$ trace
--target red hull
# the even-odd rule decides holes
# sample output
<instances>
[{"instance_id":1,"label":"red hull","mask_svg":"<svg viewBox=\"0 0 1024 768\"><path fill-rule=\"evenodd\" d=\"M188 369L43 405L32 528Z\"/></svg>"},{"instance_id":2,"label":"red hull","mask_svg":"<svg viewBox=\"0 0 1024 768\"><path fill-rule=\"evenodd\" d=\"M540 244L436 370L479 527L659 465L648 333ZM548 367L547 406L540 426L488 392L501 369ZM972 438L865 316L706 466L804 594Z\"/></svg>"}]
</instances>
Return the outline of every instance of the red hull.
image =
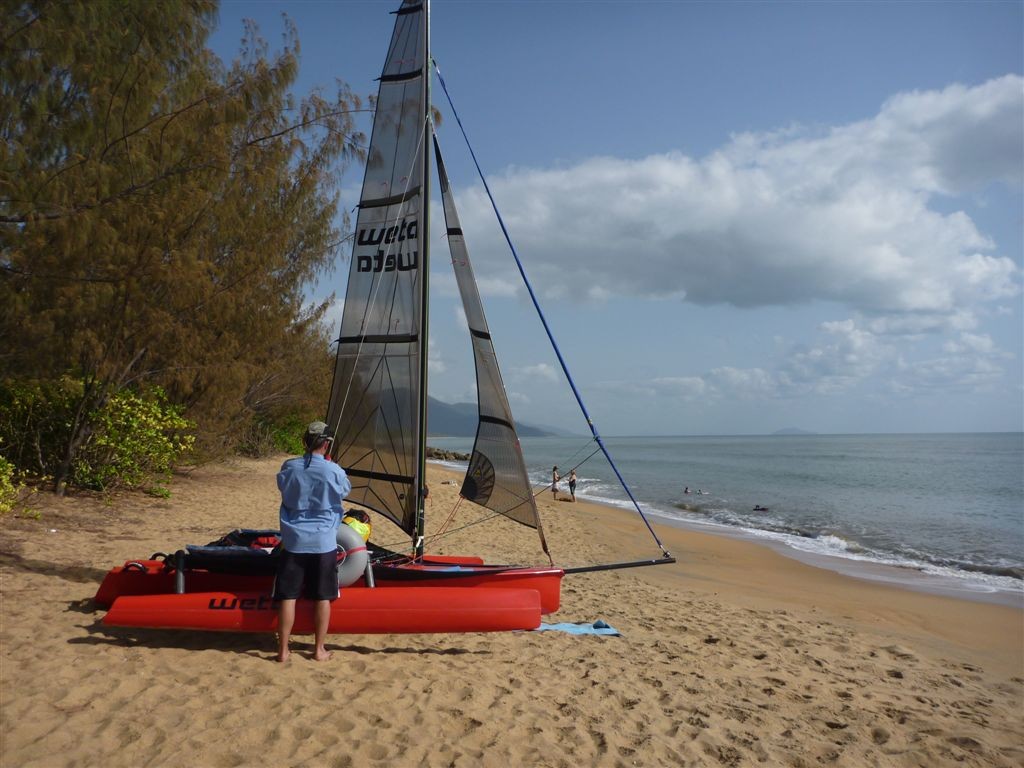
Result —
<instances>
[{"instance_id":1,"label":"red hull","mask_svg":"<svg viewBox=\"0 0 1024 768\"><path fill-rule=\"evenodd\" d=\"M392 569L392 571L416 571L416 581L394 580L382 576L375 582L380 590L445 588L526 589L536 591L540 596L542 614L557 612L560 604L560 584L564 571L556 568L518 568L503 570L471 564L447 567L413 566ZM108 608L118 597L173 594L175 590L175 573L166 569L163 561L146 560L127 563L108 572L93 600L99 608ZM186 572L185 581L187 593L226 592L252 592L270 594L272 576L233 574L196 570ZM362 588L365 582L361 579L347 590ZM476 558L464 558L461 563Z\"/></svg>"},{"instance_id":2,"label":"red hull","mask_svg":"<svg viewBox=\"0 0 1024 768\"><path fill-rule=\"evenodd\" d=\"M438 633L504 631L537 628L541 619L540 595L533 589L472 589L415 586L381 589L343 588L340 598L332 603L329 634ZM277 628L277 612L268 594L260 592L215 592L130 596L118 597L102 621L105 625L113 626L241 632L274 632ZM305 634L313 633L313 602L300 599L297 604L294 633Z\"/></svg>"}]
</instances>

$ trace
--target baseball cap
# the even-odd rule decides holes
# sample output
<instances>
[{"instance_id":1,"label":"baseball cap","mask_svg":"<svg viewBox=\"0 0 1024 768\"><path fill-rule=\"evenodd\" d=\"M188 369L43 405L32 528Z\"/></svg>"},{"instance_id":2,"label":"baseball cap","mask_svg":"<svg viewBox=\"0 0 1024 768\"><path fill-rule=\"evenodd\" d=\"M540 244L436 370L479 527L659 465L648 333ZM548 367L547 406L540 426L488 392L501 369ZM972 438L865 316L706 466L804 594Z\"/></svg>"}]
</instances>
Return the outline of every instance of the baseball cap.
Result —
<instances>
[{"instance_id":1,"label":"baseball cap","mask_svg":"<svg viewBox=\"0 0 1024 768\"><path fill-rule=\"evenodd\" d=\"M327 424L322 421L314 421L309 424L306 431L306 435L307 439L327 439L332 440L333 436L329 433Z\"/></svg>"}]
</instances>

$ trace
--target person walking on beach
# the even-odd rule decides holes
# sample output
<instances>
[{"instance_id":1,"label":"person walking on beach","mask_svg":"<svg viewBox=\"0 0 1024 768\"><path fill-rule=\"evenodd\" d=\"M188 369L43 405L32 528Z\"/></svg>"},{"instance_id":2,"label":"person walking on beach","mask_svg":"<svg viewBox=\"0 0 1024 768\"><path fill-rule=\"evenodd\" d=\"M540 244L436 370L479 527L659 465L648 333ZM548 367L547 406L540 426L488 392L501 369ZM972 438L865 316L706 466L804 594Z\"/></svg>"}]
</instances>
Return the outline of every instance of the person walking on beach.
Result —
<instances>
[{"instance_id":1,"label":"person walking on beach","mask_svg":"<svg viewBox=\"0 0 1024 768\"><path fill-rule=\"evenodd\" d=\"M341 502L351 490L351 484L342 468L326 459L333 440L324 421L315 421L308 426L303 438L305 454L285 461L276 479L281 494L280 519L282 549L274 584L273 599L278 602L278 661L283 663L289 659L289 641L295 618L296 602L301 595L316 601L314 619L315 642L314 661L327 661L332 655L324 646L330 617L331 602L339 597L336 563L337 542L336 537L344 512Z\"/></svg>"},{"instance_id":2,"label":"person walking on beach","mask_svg":"<svg viewBox=\"0 0 1024 768\"><path fill-rule=\"evenodd\" d=\"M577 483L577 477L575 469L571 469L568 479L568 483L572 502L575 503L576 501L575 495L575 491Z\"/></svg>"},{"instance_id":3,"label":"person walking on beach","mask_svg":"<svg viewBox=\"0 0 1024 768\"><path fill-rule=\"evenodd\" d=\"M553 498L556 502L558 499L558 483L560 479L558 472L558 468L557 465L553 467L552 474L552 484L551 488L552 490Z\"/></svg>"}]
</instances>

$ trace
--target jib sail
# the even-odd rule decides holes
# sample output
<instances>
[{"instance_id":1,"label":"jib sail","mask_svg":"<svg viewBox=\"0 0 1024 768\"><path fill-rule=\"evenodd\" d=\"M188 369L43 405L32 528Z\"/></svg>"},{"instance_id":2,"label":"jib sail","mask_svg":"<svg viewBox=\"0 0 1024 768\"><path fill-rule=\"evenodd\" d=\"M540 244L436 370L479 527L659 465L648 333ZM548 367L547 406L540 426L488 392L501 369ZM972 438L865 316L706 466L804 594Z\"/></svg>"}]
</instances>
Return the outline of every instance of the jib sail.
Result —
<instances>
[{"instance_id":1,"label":"jib sail","mask_svg":"<svg viewBox=\"0 0 1024 768\"><path fill-rule=\"evenodd\" d=\"M460 494L465 498L528 526L538 529L546 553L547 549L518 438L463 233L436 137L434 143L438 177L441 189L450 253L472 341L477 383L479 421L468 470Z\"/></svg>"}]
</instances>

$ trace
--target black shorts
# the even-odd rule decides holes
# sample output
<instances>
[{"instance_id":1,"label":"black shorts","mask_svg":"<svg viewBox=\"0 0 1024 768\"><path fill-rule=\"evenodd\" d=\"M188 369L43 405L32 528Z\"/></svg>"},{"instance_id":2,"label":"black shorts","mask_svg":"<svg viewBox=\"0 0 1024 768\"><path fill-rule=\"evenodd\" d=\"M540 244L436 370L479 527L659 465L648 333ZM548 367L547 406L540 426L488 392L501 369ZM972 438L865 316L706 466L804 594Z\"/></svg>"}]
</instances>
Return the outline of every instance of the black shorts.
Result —
<instances>
[{"instance_id":1,"label":"black shorts","mask_svg":"<svg viewBox=\"0 0 1024 768\"><path fill-rule=\"evenodd\" d=\"M281 550L273 592L273 599L278 600L296 599L303 597L313 600L336 600L339 595L337 571L337 554L333 551L319 554L303 553L293 553Z\"/></svg>"}]
</instances>

